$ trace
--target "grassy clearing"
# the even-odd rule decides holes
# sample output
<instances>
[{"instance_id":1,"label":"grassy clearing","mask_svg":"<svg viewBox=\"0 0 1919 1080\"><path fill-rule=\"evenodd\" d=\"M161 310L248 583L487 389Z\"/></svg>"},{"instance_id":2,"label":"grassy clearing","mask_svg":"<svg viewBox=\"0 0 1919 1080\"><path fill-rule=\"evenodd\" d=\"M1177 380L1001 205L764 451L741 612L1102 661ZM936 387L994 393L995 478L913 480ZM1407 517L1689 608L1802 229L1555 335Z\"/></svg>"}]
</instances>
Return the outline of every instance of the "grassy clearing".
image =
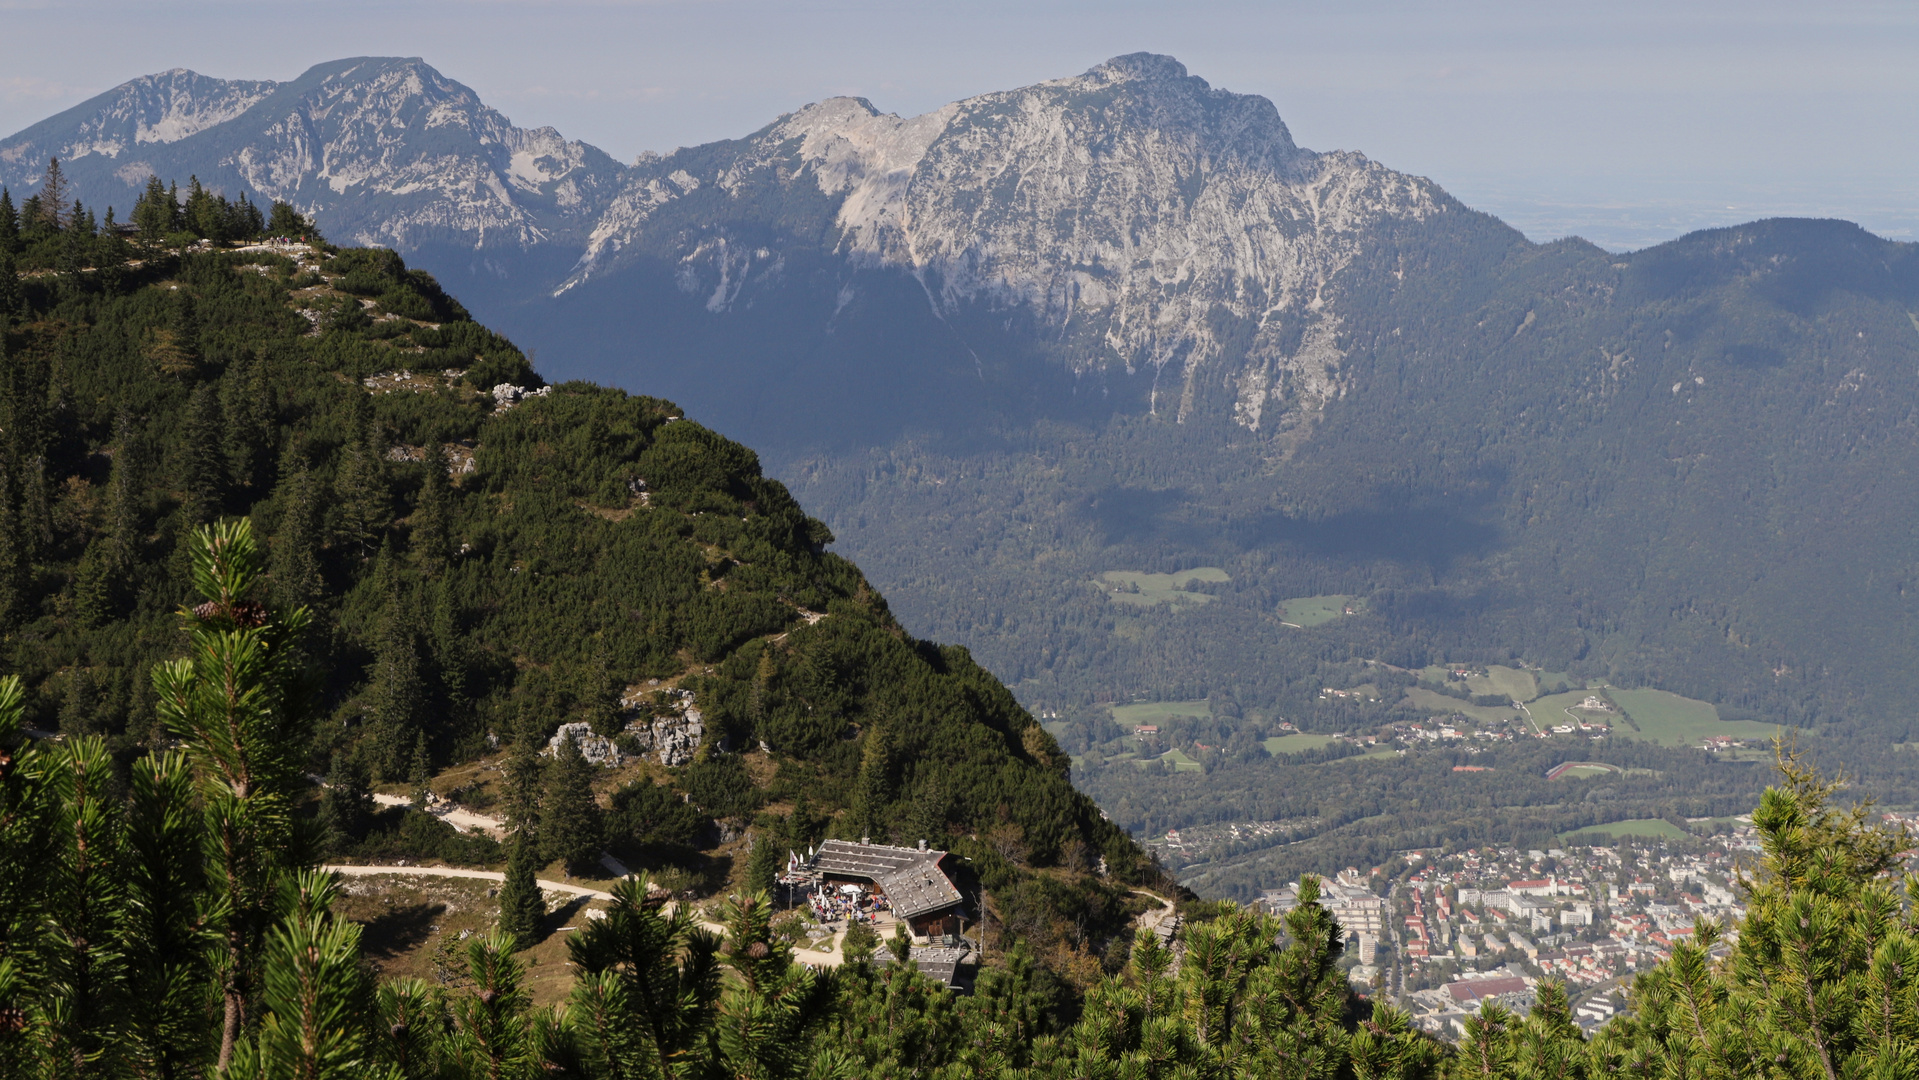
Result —
<instances>
[{"instance_id":1,"label":"grassy clearing","mask_svg":"<svg viewBox=\"0 0 1919 1080\"><path fill-rule=\"evenodd\" d=\"M1215 567L1201 567L1166 575L1131 571L1108 571L1100 575L1100 587L1110 600L1123 605L1137 607L1190 604L1199 605L1211 602L1217 598L1209 593L1188 591L1187 585L1201 583L1223 583L1231 579L1225 570Z\"/></svg>"},{"instance_id":2,"label":"grassy clearing","mask_svg":"<svg viewBox=\"0 0 1919 1080\"><path fill-rule=\"evenodd\" d=\"M1414 687L1407 691L1405 701L1416 707L1436 714L1459 713L1482 723L1494 724L1510 722L1519 718L1518 712L1511 707L1499 706L1477 706L1423 687Z\"/></svg>"},{"instance_id":3,"label":"grassy clearing","mask_svg":"<svg viewBox=\"0 0 1919 1080\"><path fill-rule=\"evenodd\" d=\"M1212 715L1207 700L1192 701L1144 702L1111 706L1113 720L1123 728L1129 729L1133 726L1154 724L1177 717L1210 719Z\"/></svg>"},{"instance_id":4,"label":"grassy clearing","mask_svg":"<svg viewBox=\"0 0 1919 1080\"><path fill-rule=\"evenodd\" d=\"M1303 628L1316 626L1342 617L1347 606L1353 604L1355 597L1350 595L1326 595L1294 598L1281 601L1280 616L1283 621Z\"/></svg>"},{"instance_id":5,"label":"grassy clearing","mask_svg":"<svg viewBox=\"0 0 1919 1080\"><path fill-rule=\"evenodd\" d=\"M362 925L364 955L382 978L416 977L438 986L443 968L464 963L465 940L460 936L489 933L498 918L497 883L481 880L393 875L344 878L343 896L336 910L344 917ZM605 903L548 894L549 916L543 937L530 949L518 954L526 969L526 984L537 1007L564 1001L574 981L566 946L567 928L583 923L587 906L604 907Z\"/></svg>"},{"instance_id":6,"label":"grassy clearing","mask_svg":"<svg viewBox=\"0 0 1919 1080\"><path fill-rule=\"evenodd\" d=\"M1663 819L1636 819L1589 827L1564 834L1560 838L1567 840L1604 836L1616 839L1630 837L1669 839L1680 839L1689 836L1688 832Z\"/></svg>"},{"instance_id":7,"label":"grassy clearing","mask_svg":"<svg viewBox=\"0 0 1919 1080\"><path fill-rule=\"evenodd\" d=\"M1578 707L1588 696L1598 696L1604 699L1604 694L1596 691L1579 690L1542 697L1529 706L1533 716L1537 722L1548 727L1570 723L1581 722L1591 725L1616 726L1620 724L1621 713L1584 709Z\"/></svg>"},{"instance_id":8,"label":"grassy clearing","mask_svg":"<svg viewBox=\"0 0 1919 1080\"><path fill-rule=\"evenodd\" d=\"M1297 733L1267 738L1262 742L1268 752L1274 755L1292 754L1321 748L1337 740L1328 735Z\"/></svg>"},{"instance_id":9,"label":"grassy clearing","mask_svg":"<svg viewBox=\"0 0 1919 1080\"><path fill-rule=\"evenodd\" d=\"M1714 705L1664 691L1648 689L1634 690L1609 689L1604 693L1621 707L1634 724L1618 729L1617 733L1670 746L1696 745L1710 736L1728 736L1734 738L1769 739L1781 730L1779 725L1750 721L1721 721Z\"/></svg>"},{"instance_id":10,"label":"grassy clearing","mask_svg":"<svg viewBox=\"0 0 1919 1080\"><path fill-rule=\"evenodd\" d=\"M1203 766L1177 747L1161 755L1158 760L1164 761L1172 765L1176 771L1185 772L1204 772Z\"/></svg>"},{"instance_id":11,"label":"grassy clearing","mask_svg":"<svg viewBox=\"0 0 1919 1080\"><path fill-rule=\"evenodd\" d=\"M1467 680L1469 691L1475 694L1499 694L1507 696L1518 702L1529 702L1539 695L1539 685L1533 672L1501 665L1490 665L1486 676L1475 676Z\"/></svg>"}]
</instances>

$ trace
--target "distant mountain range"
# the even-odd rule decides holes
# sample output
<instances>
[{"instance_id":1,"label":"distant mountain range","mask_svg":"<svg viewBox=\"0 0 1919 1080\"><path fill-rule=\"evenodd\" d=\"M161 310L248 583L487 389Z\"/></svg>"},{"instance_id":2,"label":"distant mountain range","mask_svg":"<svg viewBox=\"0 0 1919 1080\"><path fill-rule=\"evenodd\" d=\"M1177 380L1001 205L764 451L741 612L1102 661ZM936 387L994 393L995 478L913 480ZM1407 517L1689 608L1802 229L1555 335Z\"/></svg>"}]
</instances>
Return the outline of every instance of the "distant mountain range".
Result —
<instances>
[{"instance_id":1,"label":"distant mountain range","mask_svg":"<svg viewBox=\"0 0 1919 1080\"><path fill-rule=\"evenodd\" d=\"M761 451L919 632L967 644L1031 704L1077 707L1111 697L1219 695L1312 725L1326 663L1510 658L1626 683L1652 682L1774 719L1909 739L1919 693L1919 451L1919 264L1913 249L1834 221L1765 221L1617 256L1576 240L1539 246L1433 185L1353 154L1300 149L1270 101L1214 89L1168 57L1135 53L1068 78L968 99L904 120L849 97L808 105L747 136L624 163L549 129L520 129L417 58L339 60L284 84L222 81L179 71L138 79L0 142L0 181L26 195L56 153L88 202L127 205L148 173L294 202L336 239L396 246L537 355L544 370L657 393ZM1220 567L1217 603L1119 607L1096 587L1101 572L1179 570ZM1349 594L1363 613L1305 631L1281 625L1284 599Z\"/></svg>"}]
</instances>

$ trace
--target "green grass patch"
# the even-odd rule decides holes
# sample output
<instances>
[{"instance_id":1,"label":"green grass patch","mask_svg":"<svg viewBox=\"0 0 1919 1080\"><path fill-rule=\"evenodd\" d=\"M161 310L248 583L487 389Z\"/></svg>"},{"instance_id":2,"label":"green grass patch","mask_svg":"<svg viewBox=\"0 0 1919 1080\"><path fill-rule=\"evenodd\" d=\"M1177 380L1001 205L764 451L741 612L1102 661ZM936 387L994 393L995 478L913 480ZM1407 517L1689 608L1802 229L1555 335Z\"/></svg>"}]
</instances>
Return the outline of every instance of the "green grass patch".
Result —
<instances>
[{"instance_id":1,"label":"green grass patch","mask_svg":"<svg viewBox=\"0 0 1919 1080\"><path fill-rule=\"evenodd\" d=\"M1617 733L1670 746L1697 745L1706 737L1721 736L1744 739L1768 739L1782 731L1779 725L1750 721L1721 721L1713 704L1654 689L1627 690L1609 689L1604 693L1620 706L1634 724L1615 729Z\"/></svg>"},{"instance_id":2,"label":"green grass patch","mask_svg":"<svg viewBox=\"0 0 1919 1080\"><path fill-rule=\"evenodd\" d=\"M1111 713L1116 723L1127 729L1141 725L1149 725L1177 717L1185 717L1210 719L1212 715L1207 701L1202 699L1193 701L1145 702L1111 706Z\"/></svg>"},{"instance_id":3,"label":"green grass patch","mask_svg":"<svg viewBox=\"0 0 1919 1080\"><path fill-rule=\"evenodd\" d=\"M1480 722L1490 724L1507 723L1519 718L1517 710L1504 706L1477 706L1423 687L1414 687L1407 690L1405 701L1418 708L1435 714L1458 713Z\"/></svg>"},{"instance_id":4,"label":"green grass patch","mask_svg":"<svg viewBox=\"0 0 1919 1080\"><path fill-rule=\"evenodd\" d=\"M1176 747L1161 755L1158 760L1170 763L1177 771L1186 772L1203 772L1203 766L1198 762Z\"/></svg>"},{"instance_id":5,"label":"green grass patch","mask_svg":"<svg viewBox=\"0 0 1919 1080\"><path fill-rule=\"evenodd\" d=\"M1670 839L1680 839L1689 836L1688 832L1663 819L1636 819L1589 827L1563 834L1561 839L1570 840L1583 837L1588 839L1603 835L1615 839L1631 837Z\"/></svg>"},{"instance_id":6,"label":"green grass patch","mask_svg":"<svg viewBox=\"0 0 1919 1080\"><path fill-rule=\"evenodd\" d=\"M1487 675L1468 678L1467 683L1470 692L1476 694L1501 694L1519 702L1529 702L1539 695L1539 685L1533 673L1525 670L1499 665L1490 665L1487 670Z\"/></svg>"},{"instance_id":7,"label":"green grass patch","mask_svg":"<svg viewBox=\"0 0 1919 1080\"><path fill-rule=\"evenodd\" d=\"M1529 705L1532 716L1538 723L1547 727L1579 722L1608 727L1621 726L1621 713L1584 709L1578 707L1589 697L1598 697L1605 700L1605 693L1598 691L1576 690L1540 698Z\"/></svg>"},{"instance_id":8,"label":"green grass patch","mask_svg":"<svg viewBox=\"0 0 1919 1080\"><path fill-rule=\"evenodd\" d=\"M1321 748L1337 741L1328 735L1301 733L1293 733L1264 739L1263 744L1269 753L1276 755L1292 754Z\"/></svg>"},{"instance_id":9,"label":"green grass patch","mask_svg":"<svg viewBox=\"0 0 1919 1080\"><path fill-rule=\"evenodd\" d=\"M1342 617L1348 605L1354 605L1355 597L1350 595L1326 595L1294 598L1282 601L1279 612L1282 621L1304 628L1316 626Z\"/></svg>"},{"instance_id":10,"label":"green grass patch","mask_svg":"<svg viewBox=\"0 0 1919 1080\"><path fill-rule=\"evenodd\" d=\"M1112 602L1134 607L1152 607L1164 604L1177 606L1184 604L1202 605L1217 599L1212 594L1187 590L1188 585L1200 583L1223 583L1231 579L1225 570L1215 567L1201 567L1166 575L1132 571L1110 571L1100 574L1099 581L1102 590Z\"/></svg>"}]
</instances>

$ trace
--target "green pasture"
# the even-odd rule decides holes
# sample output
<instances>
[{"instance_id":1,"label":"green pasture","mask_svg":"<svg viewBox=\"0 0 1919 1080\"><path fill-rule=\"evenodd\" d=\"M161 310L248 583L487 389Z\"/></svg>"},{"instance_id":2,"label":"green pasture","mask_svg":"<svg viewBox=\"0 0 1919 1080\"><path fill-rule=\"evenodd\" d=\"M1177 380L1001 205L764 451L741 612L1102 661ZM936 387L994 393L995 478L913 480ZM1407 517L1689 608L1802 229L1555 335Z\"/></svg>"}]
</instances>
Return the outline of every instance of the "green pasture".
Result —
<instances>
[{"instance_id":1,"label":"green pasture","mask_svg":"<svg viewBox=\"0 0 1919 1080\"><path fill-rule=\"evenodd\" d=\"M1630 837L1669 839L1680 839L1689 836L1688 832L1662 819L1636 819L1601 825L1591 826L1561 835L1561 840L1570 840L1583 837L1588 839L1600 836L1605 836L1616 839Z\"/></svg>"},{"instance_id":2,"label":"green pasture","mask_svg":"<svg viewBox=\"0 0 1919 1080\"><path fill-rule=\"evenodd\" d=\"M1421 687L1407 689L1405 701L1420 709L1438 713L1458 713L1483 723L1493 724L1510 722L1519 716L1515 709L1503 706L1479 706Z\"/></svg>"},{"instance_id":3,"label":"green pasture","mask_svg":"<svg viewBox=\"0 0 1919 1080\"><path fill-rule=\"evenodd\" d=\"M1753 721L1721 721L1713 704L1654 689L1622 690L1614 688L1605 692L1634 723L1617 727L1615 733L1672 746L1693 745L1710 736L1763 739L1771 738L1782 729L1777 725Z\"/></svg>"},{"instance_id":4,"label":"green pasture","mask_svg":"<svg viewBox=\"0 0 1919 1080\"><path fill-rule=\"evenodd\" d=\"M1150 607L1162 604L1206 604L1217 598L1209 593L1187 591L1186 586L1192 583L1222 583L1230 580L1229 573L1218 567L1201 567L1166 575L1132 571L1108 571L1100 575L1102 591L1114 602L1129 606Z\"/></svg>"},{"instance_id":5,"label":"green pasture","mask_svg":"<svg viewBox=\"0 0 1919 1080\"><path fill-rule=\"evenodd\" d=\"M1543 697L1531 703L1529 708L1535 720L1546 727L1580 721L1590 724L1620 726L1621 713L1579 709L1575 707L1587 697L1595 695L1605 699L1605 692L1578 690Z\"/></svg>"},{"instance_id":6,"label":"green pasture","mask_svg":"<svg viewBox=\"0 0 1919 1080\"><path fill-rule=\"evenodd\" d=\"M1275 755L1291 754L1318 749L1337 741L1328 735L1301 733L1292 733L1263 740L1263 744L1269 753Z\"/></svg>"},{"instance_id":7,"label":"green pasture","mask_svg":"<svg viewBox=\"0 0 1919 1080\"><path fill-rule=\"evenodd\" d=\"M1539 695L1539 685L1533 673L1525 670L1499 665L1489 665L1485 677L1476 676L1466 680L1469 691L1474 694L1501 694L1519 702L1528 702Z\"/></svg>"},{"instance_id":8,"label":"green pasture","mask_svg":"<svg viewBox=\"0 0 1919 1080\"><path fill-rule=\"evenodd\" d=\"M1341 617L1345 607L1353 602L1355 597L1348 595L1325 595L1293 598L1282 601L1279 615L1283 621L1302 627L1314 627Z\"/></svg>"},{"instance_id":9,"label":"green pasture","mask_svg":"<svg viewBox=\"0 0 1919 1080\"><path fill-rule=\"evenodd\" d=\"M1211 718L1210 706L1205 699L1193 701L1145 702L1111 706L1111 713L1115 722L1130 733L1130 728L1141 725L1152 725L1176 717Z\"/></svg>"},{"instance_id":10,"label":"green pasture","mask_svg":"<svg viewBox=\"0 0 1919 1080\"><path fill-rule=\"evenodd\" d=\"M1175 748L1161 755L1159 760L1171 763L1177 771L1203 771L1202 765L1179 749Z\"/></svg>"}]
</instances>

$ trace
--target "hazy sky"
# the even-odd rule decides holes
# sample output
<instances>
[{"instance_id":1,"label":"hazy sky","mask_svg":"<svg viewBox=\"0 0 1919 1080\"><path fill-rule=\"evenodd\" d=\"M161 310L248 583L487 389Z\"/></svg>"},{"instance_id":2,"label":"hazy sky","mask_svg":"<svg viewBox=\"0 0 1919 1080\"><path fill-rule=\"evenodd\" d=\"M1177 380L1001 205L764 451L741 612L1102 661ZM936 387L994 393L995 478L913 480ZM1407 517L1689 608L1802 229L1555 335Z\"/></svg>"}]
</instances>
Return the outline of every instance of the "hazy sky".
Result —
<instances>
[{"instance_id":1,"label":"hazy sky","mask_svg":"<svg viewBox=\"0 0 1919 1080\"><path fill-rule=\"evenodd\" d=\"M478 0L407 3L403 0L0 0L0 133L10 133L131 77L178 66L221 77L290 79L315 62L365 54L421 56L524 126L550 125L621 157L744 134L793 107L834 94L862 94L884 110L911 115L959 97L1079 72L1116 53L1169 52L1216 86L1272 98L1303 147L1358 150L1393 167L1433 178L1470 204L1500 214L1538 240L1574 232L1613 247L1636 247L1698 227L1782 213L1848 217L1898 239L1919 240L1919 4L1752 0L1629 2L1210 2L1156 3L744 0Z\"/></svg>"}]
</instances>

